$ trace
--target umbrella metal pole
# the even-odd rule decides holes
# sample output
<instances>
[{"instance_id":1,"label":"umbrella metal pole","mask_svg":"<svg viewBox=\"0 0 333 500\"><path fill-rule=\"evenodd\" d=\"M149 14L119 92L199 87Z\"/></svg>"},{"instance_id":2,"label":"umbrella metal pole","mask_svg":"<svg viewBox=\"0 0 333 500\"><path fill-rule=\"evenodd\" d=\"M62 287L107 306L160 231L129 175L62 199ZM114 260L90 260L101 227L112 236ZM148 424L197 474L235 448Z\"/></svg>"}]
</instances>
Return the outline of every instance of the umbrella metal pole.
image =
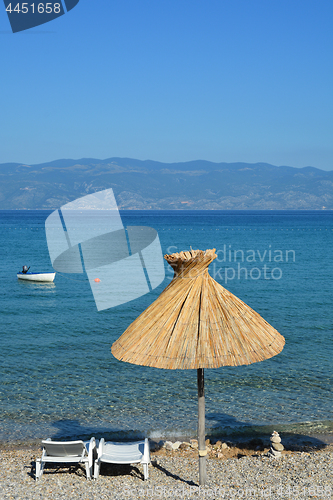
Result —
<instances>
[{"instance_id":1,"label":"umbrella metal pole","mask_svg":"<svg viewBox=\"0 0 333 500\"><path fill-rule=\"evenodd\" d=\"M205 439L205 406L204 383L204 369L200 367L197 371L198 393L198 440L199 462L199 484L204 485L206 481L206 455L207 455Z\"/></svg>"}]
</instances>

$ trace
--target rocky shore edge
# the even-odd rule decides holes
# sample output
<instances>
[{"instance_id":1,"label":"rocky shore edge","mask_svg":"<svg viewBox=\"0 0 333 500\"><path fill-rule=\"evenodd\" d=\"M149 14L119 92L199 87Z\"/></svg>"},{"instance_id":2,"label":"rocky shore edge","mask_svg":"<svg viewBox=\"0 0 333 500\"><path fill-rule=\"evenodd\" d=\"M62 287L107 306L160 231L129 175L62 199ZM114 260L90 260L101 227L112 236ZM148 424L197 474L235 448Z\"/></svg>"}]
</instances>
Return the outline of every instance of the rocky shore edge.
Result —
<instances>
[{"instance_id":1,"label":"rocky shore edge","mask_svg":"<svg viewBox=\"0 0 333 500\"><path fill-rule=\"evenodd\" d=\"M315 498L325 500L332 498L333 464L333 444L316 446L311 442L293 445L287 444L287 440L281 435L284 446L278 458L269 452L275 440L256 438L243 443L237 443L220 439L206 440L207 454L207 484L203 487L198 486L198 451L196 438L185 441L170 440L150 441L151 453L151 462L148 481L143 480L142 465L131 465L103 464L99 478L95 481L87 481L83 465L47 467L41 479L35 482L35 459L41 456L41 446L37 443L0 443L0 500L108 500L142 499L210 499L214 500L244 498L258 499L268 498L286 500Z\"/></svg>"},{"instance_id":2,"label":"rocky shore edge","mask_svg":"<svg viewBox=\"0 0 333 500\"><path fill-rule=\"evenodd\" d=\"M313 453L325 450L333 450L333 444L318 443L318 439L309 439L301 441L288 438L284 438L285 447L281 442L281 437L275 430L269 438L253 438L249 440L241 441L231 441L220 438L212 439L206 439L206 443L207 457L211 459L223 459L240 458L248 456L265 456L272 457L277 459L286 454L290 454L300 452L307 453L311 452ZM181 456L196 457L198 454L198 440L193 438L185 441L175 440L159 440L161 441L150 440L150 449L152 457L167 456Z\"/></svg>"}]
</instances>

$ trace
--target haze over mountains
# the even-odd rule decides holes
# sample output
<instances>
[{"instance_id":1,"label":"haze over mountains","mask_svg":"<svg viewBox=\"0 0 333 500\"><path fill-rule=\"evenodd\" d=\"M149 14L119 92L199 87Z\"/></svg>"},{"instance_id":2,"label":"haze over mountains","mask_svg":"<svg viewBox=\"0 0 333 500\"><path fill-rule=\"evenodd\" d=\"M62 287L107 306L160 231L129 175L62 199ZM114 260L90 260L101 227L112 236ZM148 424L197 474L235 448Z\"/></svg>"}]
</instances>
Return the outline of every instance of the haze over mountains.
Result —
<instances>
[{"instance_id":1,"label":"haze over mountains","mask_svg":"<svg viewBox=\"0 0 333 500\"><path fill-rule=\"evenodd\" d=\"M91 159L70 160L64 159L37 165L14 163L0 164L0 209L55 209L66 203L84 195L107 188L113 188L119 208L124 209L261 209L333 209L333 171L325 171L311 167L297 168L283 166L279 167L264 163L251 164L243 163L214 163L202 160L179 163L164 163L123 158L110 158L105 160Z\"/></svg>"}]
</instances>

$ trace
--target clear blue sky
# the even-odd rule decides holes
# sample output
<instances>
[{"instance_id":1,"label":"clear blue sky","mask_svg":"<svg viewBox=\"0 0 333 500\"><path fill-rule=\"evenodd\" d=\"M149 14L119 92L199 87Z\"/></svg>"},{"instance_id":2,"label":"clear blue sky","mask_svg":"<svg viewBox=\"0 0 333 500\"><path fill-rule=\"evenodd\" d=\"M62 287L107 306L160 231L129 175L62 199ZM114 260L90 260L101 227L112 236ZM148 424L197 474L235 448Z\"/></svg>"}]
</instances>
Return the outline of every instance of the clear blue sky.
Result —
<instances>
[{"instance_id":1,"label":"clear blue sky","mask_svg":"<svg viewBox=\"0 0 333 500\"><path fill-rule=\"evenodd\" d=\"M12 34L3 3L0 3L1 76L0 81L0 162L39 163L61 158L93 157L102 159L114 156L171 162L203 159L219 162L264 162L301 167L309 165L326 170L333 170L333 0L127 0L80 0L79 4L65 15L51 22L24 32Z\"/></svg>"}]
</instances>

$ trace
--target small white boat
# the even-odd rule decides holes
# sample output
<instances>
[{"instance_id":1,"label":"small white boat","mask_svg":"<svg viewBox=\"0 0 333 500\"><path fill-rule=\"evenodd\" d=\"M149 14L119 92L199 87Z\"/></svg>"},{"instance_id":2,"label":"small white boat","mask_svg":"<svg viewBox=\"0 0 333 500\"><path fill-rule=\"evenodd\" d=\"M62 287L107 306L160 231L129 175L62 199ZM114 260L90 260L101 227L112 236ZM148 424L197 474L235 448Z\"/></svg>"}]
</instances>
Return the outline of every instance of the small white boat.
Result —
<instances>
[{"instance_id":1,"label":"small white boat","mask_svg":"<svg viewBox=\"0 0 333 500\"><path fill-rule=\"evenodd\" d=\"M17 273L17 278L22 280L40 282L53 282L55 277L55 273L48 272L46 273L34 273L30 272L22 273L24 272L21 272Z\"/></svg>"}]
</instances>

